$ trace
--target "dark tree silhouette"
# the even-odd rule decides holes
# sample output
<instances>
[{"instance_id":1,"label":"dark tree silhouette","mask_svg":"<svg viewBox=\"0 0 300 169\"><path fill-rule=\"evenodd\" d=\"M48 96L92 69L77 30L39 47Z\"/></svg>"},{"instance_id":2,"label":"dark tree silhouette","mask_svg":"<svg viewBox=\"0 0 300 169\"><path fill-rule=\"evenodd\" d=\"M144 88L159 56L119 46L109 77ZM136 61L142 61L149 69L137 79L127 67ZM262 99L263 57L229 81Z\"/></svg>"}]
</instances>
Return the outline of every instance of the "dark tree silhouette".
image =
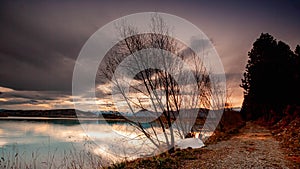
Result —
<instances>
[{"instance_id":1,"label":"dark tree silhouette","mask_svg":"<svg viewBox=\"0 0 300 169\"><path fill-rule=\"evenodd\" d=\"M297 44L294 54L295 52L295 59L294 74L293 73L294 81L294 86L295 90L294 94L296 103L298 105L300 105L300 86L299 88L300 84L300 46L298 45Z\"/></svg>"},{"instance_id":2,"label":"dark tree silhouette","mask_svg":"<svg viewBox=\"0 0 300 169\"><path fill-rule=\"evenodd\" d=\"M244 90L244 100L242 110L247 117L254 119L264 115L270 116L271 112L275 112L279 115L284 107L289 104L297 104L299 97L296 92L299 80L299 60L299 47L298 45L294 54L288 45L281 41L277 41L274 37L267 33L262 33L258 39L254 42L253 47L248 54L249 58L244 75L241 86Z\"/></svg>"}]
</instances>

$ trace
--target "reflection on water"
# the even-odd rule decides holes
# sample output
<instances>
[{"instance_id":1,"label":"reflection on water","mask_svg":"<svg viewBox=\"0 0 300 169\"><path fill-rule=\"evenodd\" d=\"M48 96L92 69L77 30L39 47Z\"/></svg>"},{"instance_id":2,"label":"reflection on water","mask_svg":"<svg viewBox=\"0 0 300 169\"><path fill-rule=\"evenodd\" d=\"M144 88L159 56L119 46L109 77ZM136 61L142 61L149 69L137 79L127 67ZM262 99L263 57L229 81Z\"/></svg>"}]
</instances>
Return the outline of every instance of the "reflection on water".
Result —
<instances>
[{"instance_id":1,"label":"reflection on water","mask_svg":"<svg viewBox=\"0 0 300 169\"><path fill-rule=\"evenodd\" d=\"M76 119L41 118L0 118L0 157L13 158L13 154L23 154L22 160L26 162L34 159L32 153L35 152L35 155L38 156L38 164L44 164L52 158L49 157L55 156L55 160L52 161L66 160L66 156L72 156L88 151L85 155L91 153L95 156L101 156L102 163L112 162L127 159L131 159L154 154L156 149L149 139L134 127L123 121L106 121L102 119L80 119L80 122ZM156 139L160 140L164 140L164 134L171 134L169 133L164 133L154 125L150 128L150 124L144 123L143 128L155 131ZM176 141L180 137L175 136L174 135ZM76 159L81 159L81 157L76 157Z\"/></svg>"},{"instance_id":2,"label":"reflection on water","mask_svg":"<svg viewBox=\"0 0 300 169\"><path fill-rule=\"evenodd\" d=\"M65 158L66 154L70 153L86 151L91 152L95 155L99 156L100 155L104 162L110 162L139 157L143 155L151 154L155 149L155 148L144 135L138 135L139 131L134 127L123 121L115 121L117 120L108 121L101 119L80 119L80 123L78 119L64 118L38 118L10 117L8 118L0 118L0 157L13 158L13 154L23 154L22 160L29 161L33 159L32 153L34 152L37 156L40 164L44 164L51 156L55 155L55 158L59 160ZM146 123L142 124L145 129L150 127L150 125ZM163 134L156 130L159 138Z\"/></svg>"},{"instance_id":3,"label":"reflection on water","mask_svg":"<svg viewBox=\"0 0 300 169\"><path fill-rule=\"evenodd\" d=\"M87 136L86 131L82 129L81 125L77 119L61 119L39 118L9 118L11 119L3 118L0 121L0 157L10 156L17 153L23 155L23 160L32 160L32 153L35 152L39 157L41 163L46 160L48 160L50 156L54 154L57 159L63 158L66 152L79 152L88 149L95 153L101 153L101 158L110 158L108 160L117 160L118 158L107 151L104 150L109 146L106 145L113 141L112 140L115 133L108 127L109 125L114 126L126 126L125 122L111 121L108 126L106 121L102 120L85 120L80 122L85 124L90 130L89 135L95 139L98 139L99 143L102 143L103 147L100 148L91 142Z\"/></svg>"}]
</instances>

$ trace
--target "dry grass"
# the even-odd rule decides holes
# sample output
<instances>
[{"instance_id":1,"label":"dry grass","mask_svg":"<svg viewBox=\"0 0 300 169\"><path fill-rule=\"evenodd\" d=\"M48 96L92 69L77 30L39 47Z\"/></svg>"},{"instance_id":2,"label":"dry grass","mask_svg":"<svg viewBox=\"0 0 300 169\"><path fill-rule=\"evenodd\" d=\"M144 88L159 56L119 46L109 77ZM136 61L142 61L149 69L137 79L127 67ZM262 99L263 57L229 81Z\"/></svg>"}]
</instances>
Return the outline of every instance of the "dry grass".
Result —
<instances>
[{"instance_id":1,"label":"dry grass","mask_svg":"<svg viewBox=\"0 0 300 169\"><path fill-rule=\"evenodd\" d=\"M106 165L103 159L96 155L91 153L88 149L80 150L75 149L75 147L68 151L64 150L62 155L59 155L57 149L53 151L47 153L47 158L43 158L39 149L34 151L29 154L25 152L20 152L18 149L18 145L13 145L12 151L8 151L3 148L0 155L0 168L3 169L61 169L99 169Z\"/></svg>"}]
</instances>

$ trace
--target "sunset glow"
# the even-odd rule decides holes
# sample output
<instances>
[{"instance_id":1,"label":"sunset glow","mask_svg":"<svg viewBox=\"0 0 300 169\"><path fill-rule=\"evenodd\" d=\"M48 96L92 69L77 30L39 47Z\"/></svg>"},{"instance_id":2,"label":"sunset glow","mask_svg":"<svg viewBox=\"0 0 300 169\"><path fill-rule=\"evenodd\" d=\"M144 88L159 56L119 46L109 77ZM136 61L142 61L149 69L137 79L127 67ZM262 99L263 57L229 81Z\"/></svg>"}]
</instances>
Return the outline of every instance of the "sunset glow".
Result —
<instances>
[{"instance_id":1,"label":"sunset glow","mask_svg":"<svg viewBox=\"0 0 300 169\"><path fill-rule=\"evenodd\" d=\"M300 25L297 21L299 14L299 5L295 0L288 3L279 1L269 2L252 1L248 2L201 2L193 1L181 2L177 1L155 2L129 2L125 3L109 2L65 2L61 4L54 2L43 3L45 2L29 3L4 1L0 3L1 9L0 25L2 29L0 33L1 38L0 43L0 109L43 109L74 108L71 91L72 87L72 75L75 62L81 48L88 38L97 30L109 22L124 15L145 11L158 11L172 14L186 19L202 30L211 40L221 59L225 69L227 84L232 92L230 99L233 107L241 107L243 99L243 92L239 86L247 61L247 53L251 48L252 43L261 32L269 32L276 37L285 41L294 49L299 40L300 34ZM108 96L102 101L97 101L99 109L106 110L113 109L113 104ZM104 93L108 91L109 85L97 89ZM82 96L81 101L88 101Z\"/></svg>"}]
</instances>

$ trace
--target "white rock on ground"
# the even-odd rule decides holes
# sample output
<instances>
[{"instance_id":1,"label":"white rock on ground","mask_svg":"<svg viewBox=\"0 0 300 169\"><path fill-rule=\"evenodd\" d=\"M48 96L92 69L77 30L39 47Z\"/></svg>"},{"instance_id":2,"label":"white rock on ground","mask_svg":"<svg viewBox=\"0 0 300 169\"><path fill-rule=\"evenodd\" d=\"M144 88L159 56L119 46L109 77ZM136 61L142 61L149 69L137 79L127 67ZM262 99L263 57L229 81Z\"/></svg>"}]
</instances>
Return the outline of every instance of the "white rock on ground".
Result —
<instances>
[{"instance_id":1,"label":"white rock on ground","mask_svg":"<svg viewBox=\"0 0 300 169\"><path fill-rule=\"evenodd\" d=\"M194 148L199 148L204 147L204 143L198 138L185 138L187 139L183 139L179 141L176 145L177 148L184 149L189 147Z\"/></svg>"}]
</instances>

